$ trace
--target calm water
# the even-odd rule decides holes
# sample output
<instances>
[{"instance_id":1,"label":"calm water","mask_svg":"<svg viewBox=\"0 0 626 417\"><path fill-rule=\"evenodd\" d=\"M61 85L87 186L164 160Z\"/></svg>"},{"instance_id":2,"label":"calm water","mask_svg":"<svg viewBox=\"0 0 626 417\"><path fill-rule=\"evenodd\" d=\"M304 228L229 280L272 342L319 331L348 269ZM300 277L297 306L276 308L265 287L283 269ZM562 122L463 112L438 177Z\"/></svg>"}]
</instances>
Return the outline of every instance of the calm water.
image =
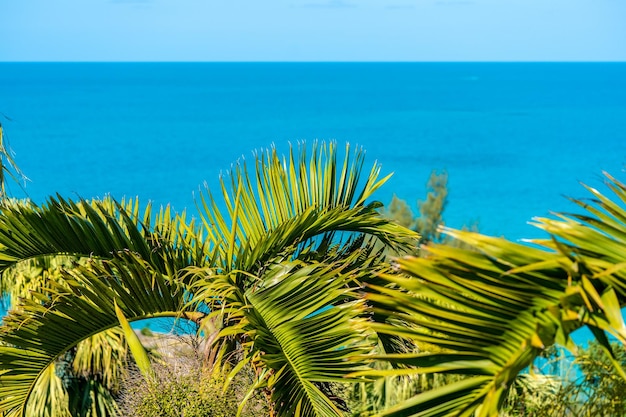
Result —
<instances>
[{"instance_id":1,"label":"calm water","mask_svg":"<svg viewBox=\"0 0 626 417\"><path fill-rule=\"evenodd\" d=\"M445 214L448 225L455 227L478 220L481 231L515 239L539 235L527 222L534 216L573 208L562 195L585 196L578 180L597 186L603 169L626 181L626 64L286 64L0 64L0 119L17 161L30 180L25 188L28 196L39 202L57 192L69 197L134 196L160 204L171 202L177 209L194 206L192 194L204 181L216 188L218 174L243 155L250 158L252 150L274 144L283 150L291 143L321 139L362 145L368 152L368 163L381 162L385 173L396 173L377 197L387 203L394 193L412 203L425 196L425 184L432 169L447 169L450 177L449 205ZM13 185L14 195L24 195Z\"/></svg>"},{"instance_id":2,"label":"calm water","mask_svg":"<svg viewBox=\"0 0 626 417\"><path fill-rule=\"evenodd\" d=\"M57 192L69 197L135 196L161 204L172 202L176 209L194 206L192 194L204 182L215 188L219 173L242 155L250 158L252 150L275 144L281 149L302 140L324 139L361 145L367 150L369 164L380 161L384 172L396 174L377 197L387 203L394 193L412 203L425 196L425 184L432 169L447 169L450 179L449 205L444 216L453 228L478 220L481 231L515 239L539 234L526 224L533 216L572 208L562 195L585 196L578 180L597 186L603 169L626 181L626 64L370 63L242 63L232 64L198 63L180 64L158 63L20 64L0 63L0 112L11 119L0 117L18 164L30 179L25 190L37 202ZM13 185L14 195L22 192Z\"/></svg>"}]
</instances>

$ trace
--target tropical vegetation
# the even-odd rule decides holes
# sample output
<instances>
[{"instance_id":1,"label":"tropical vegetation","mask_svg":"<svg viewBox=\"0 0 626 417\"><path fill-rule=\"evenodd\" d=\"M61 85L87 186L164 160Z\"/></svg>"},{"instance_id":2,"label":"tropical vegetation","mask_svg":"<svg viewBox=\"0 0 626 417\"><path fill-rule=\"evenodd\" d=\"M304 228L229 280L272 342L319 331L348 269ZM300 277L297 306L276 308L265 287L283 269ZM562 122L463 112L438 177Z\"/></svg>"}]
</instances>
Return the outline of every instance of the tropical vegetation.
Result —
<instances>
[{"instance_id":1,"label":"tropical vegetation","mask_svg":"<svg viewBox=\"0 0 626 417\"><path fill-rule=\"evenodd\" d=\"M420 237L420 243L426 244L432 242L440 243L446 236L442 236L440 226L444 225L444 211L448 203L448 175L446 171L440 173L433 171L430 176L427 183L427 193L426 200L417 200L417 207L420 215L415 216L408 203L394 195L392 199L383 212L385 216L392 219L401 225L419 233Z\"/></svg>"},{"instance_id":2,"label":"tropical vegetation","mask_svg":"<svg viewBox=\"0 0 626 417\"><path fill-rule=\"evenodd\" d=\"M363 181L360 174L364 153L347 150L339 167L336 145L320 145L308 156L303 148L281 159L274 149L257 154L253 175L242 162L222 182L223 206L219 206L208 190L200 199L202 218L188 220L184 213L172 215L167 207L154 216L149 207L140 211L137 201L117 202L111 199L72 202L56 196L40 207L31 202L4 202L0 219L0 267L5 290L20 301L4 321L0 351L0 407L9 415L42 414L47 410L58 416L70 400L62 392L65 385L55 369L61 359L80 350L82 343L120 326L120 316L129 321L168 316L197 321L209 335L219 331L213 358L233 374L249 363L258 373L257 386L270 395L276 415L339 415L342 404L332 392L332 382L344 382L346 373L362 370L365 362L348 359L370 353L375 339L368 337L366 305L355 294L373 274L386 268L374 247L379 241L397 251L412 245L417 235L378 215L378 204L367 201L382 182L378 177L379 167L375 165ZM22 271L26 268L46 266L62 260L57 276L42 273L34 287ZM93 365L106 363L97 359L80 363Z\"/></svg>"},{"instance_id":3,"label":"tropical vegetation","mask_svg":"<svg viewBox=\"0 0 626 417\"><path fill-rule=\"evenodd\" d=\"M574 200L584 212L534 220L551 237L520 244L470 231L440 230L463 245L450 245L435 239L423 240L415 257L419 234L381 215L372 194L384 183L378 164L362 176L363 152L316 143L308 153L304 145L282 157L273 149L256 153L251 169L242 161L221 179L221 200L207 190L198 198L199 218L173 213L167 207L156 212L136 201L94 200L71 201L56 195L43 204L3 199L0 211L0 263L2 291L12 297L13 307L0 329L0 410L6 416L117 415L123 370L131 368L140 371L148 383L158 381L156 358L149 357L127 322L167 316L193 322L207 342L203 364L211 378L197 380L203 387L220 380L227 389L243 371L254 377L248 396L260 393L266 398L270 416L325 416L360 415L401 416L495 416L512 406L510 398L536 360L556 345L577 352L571 333L582 327L588 327L617 377L626 379L613 339L623 346L626 335L621 309L626 303L626 185L606 174L613 199L589 187L593 200ZM401 386L403 395L390 395Z\"/></svg>"},{"instance_id":4,"label":"tropical vegetation","mask_svg":"<svg viewBox=\"0 0 626 417\"><path fill-rule=\"evenodd\" d=\"M531 416L549 417L574 416L621 416L626 414L626 399L623 394L626 390L626 381L620 377L613 367L611 359L597 342L592 342L585 346L580 346L575 357L562 349L553 349L548 355L542 369L520 376L511 390L503 408L505 417ZM619 363L623 368L626 364L626 348L621 344L613 341L612 348Z\"/></svg>"},{"instance_id":5,"label":"tropical vegetation","mask_svg":"<svg viewBox=\"0 0 626 417\"><path fill-rule=\"evenodd\" d=\"M448 204L448 173L444 171L440 172L433 170L426 184L427 195L425 200L417 200L418 215L414 214L409 204L395 195L382 211L382 215L393 220L397 223L418 233L419 237L419 245L413 249L412 255L420 255L420 246L435 243L457 246L464 246L463 243L442 232L445 225L444 212ZM467 225L462 226L462 230L478 231L478 222L474 221Z\"/></svg>"}]
</instances>

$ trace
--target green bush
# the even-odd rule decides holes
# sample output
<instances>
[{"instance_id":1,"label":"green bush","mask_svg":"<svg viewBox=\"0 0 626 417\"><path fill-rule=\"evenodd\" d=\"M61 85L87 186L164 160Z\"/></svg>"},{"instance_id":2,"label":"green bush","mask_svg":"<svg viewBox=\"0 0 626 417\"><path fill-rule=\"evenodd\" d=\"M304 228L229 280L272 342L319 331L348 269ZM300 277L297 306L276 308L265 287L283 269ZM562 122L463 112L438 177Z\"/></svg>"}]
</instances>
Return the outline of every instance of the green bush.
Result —
<instances>
[{"instance_id":1,"label":"green bush","mask_svg":"<svg viewBox=\"0 0 626 417\"><path fill-rule=\"evenodd\" d=\"M131 417L231 417L236 415L238 406L252 383L244 373L233 381L226 392L223 391L224 381L223 377L211 375L209 371L203 369L200 363L185 357L179 357L172 363L165 365L158 365L154 366L155 376L151 379L145 379L139 373L135 373L125 382L120 403L121 415ZM267 408L260 397L254 397L247 403L242 416L247 417L256 417L267 416Z\"/></svg>"},{"instance_id":2,"label":"green bush","mask_svg":"<svg viewBox=\"0 0 626 417\"><path fill-rule=\"evenodd\" d=\"M236 414L238 403L234 395L229 392L222 394L222 381L204 375L198 379L198 375L191 374L185 375L175 375L171 372L163 372L155 380L146 382L146 389L138 400L133 414L138 417L231 417Z\"/></svg>"},{"instance_id":3,"label":"green bush","mask_svg":"<svg viewBox=\"0 0 626 417\"><path fill-rule=\"evenodd\" d=\"M563 368L563 372L550 372L562 375L520 375L511 390L500 416L507 417L593 417L622 416L626 415L626 383L616 370L610 358L598 343L591 341L587 347L581 347L575 356L555 354L550 359L555 368ZM626 348L618 343L611 343L615 359L622 368L626 368Z\"/></svg>"}]
</instances>

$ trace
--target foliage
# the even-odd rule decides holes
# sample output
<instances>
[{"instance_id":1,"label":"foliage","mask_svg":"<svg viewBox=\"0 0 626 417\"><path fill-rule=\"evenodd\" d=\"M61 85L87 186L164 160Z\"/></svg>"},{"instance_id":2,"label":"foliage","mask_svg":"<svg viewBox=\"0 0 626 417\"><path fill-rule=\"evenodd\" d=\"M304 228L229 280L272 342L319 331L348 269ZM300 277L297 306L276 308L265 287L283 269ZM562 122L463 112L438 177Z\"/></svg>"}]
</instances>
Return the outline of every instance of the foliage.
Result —
<instances>
[{"instance_id":1,"label":"foliage","mask_svg":"<svg viewBox=\"0 0 626 417\"><path fill-rule=\"evenodd\" d=\"M495 416L504 402L510 388L521 371L529 367L543 351L554 344L574 348L570 333L583 326L589 328L621 377L626 377L608 341L609 333L624 345L626 341L626 330L620 308L626 304L626 253L623 249L626 242L626 210L596 190L589 188L595 199L590 202L574 200L589 213L582 215L560 215L560 219L536 219L537 226L556 236L551 240L533 241L534 247L474 233L448 230L449 234L471 246L473 250L440 245L428 245L428 257L398 259L398 266L409 278L388 274L384 277L391 286L373 286L368 298L404 326L387 323L374 324L375 331L437 346L440 351L382 355L378 358L401 367L387 371L370 371L359 375L425 375L441 373L468 375L467 379L420 394L380 414L387 416L419 415L424 416ZM626 202L626 186L607 175L607 185L615 194L617 201Z\"/></svg>"},{"instance_id":2,"label":"foliage","mask_svg":"<svg viewBox=\"0 0 626 417\"><path fill-rule=\"evenodd\" d=\"M204 367L201 361L179 352L174 360L154 367L154 378L147 379L136 373L125 381L123 393L120 403L121 415L131 417L231 417L236 415L240 403L253 382L249 368L242 372L225 392L223 377L214 374ZM268 413L268 405L260 395L249 401L241 417L265 417Z\"/></svg>"},{"instance_id":3,"label":"foliage","mask_svg":"<svg viewBox=\"0 0 626 417\"><path fill-rule=\"evenodd\" d=\"M200 198L202 215L198 226L183 214L172 216L167 207L154 217L149 207L140 213L138 202L117 202L111 199L73 202L57 196L41 207L33 204L3 205L0 217L0 267L7 289L15 282L25 262L69 256L76 260L62 269L60 277L50 276L6 318L0 334L0 408L9 416L23 416L28 408L42 415L50 404L34 403L45 371L86 339L120 325L115 305L128 321L167 316L186 318L201 324L207 335L212 327L219 331L213 357L216 364L226 370L233 366L228 383L245 364L251 364L258 378L255 384L271 396L275 415L340 416L343 405L329 387L347 373L362 369L362 362L350 359L368 353L375 342L374 338L360 338L368 317L359 295L363 281L373 279L374 272L384 270L381 254L374 249L378 241L400 253L416 243L417 235L377 215L378 204L368 200L386 179L378 180L379 166L375 166L362 181L363 152L346 150L342 166L337 163L337 148L333 145L314 146L310 157L303 148L281 159L274 149L257 154L252 175L243 162L235 166L229 176L222 178L223 205L208 190Z\"/></svg>"},{"instance_id":4,"label":"foliage","mask_svg":"<svg viewBox=\"0 0 626 417\"><path fill-rule=\"evenodd\" d=\"M561 375L545 375L540 373L524 374L519 377L510 391L503 408L503 415L509 417L534 416L538 417L585 416L620 416L626 414L626 400L623 395L626 390L626 381L619 374L603 347L597 341L592 341L587 347L579 347L575 356L559 354L550 359L550 366L561 368ZM617 360L622 367L626 366L626 346L612 342L611 346Z\"/></svg>"},{"instance_id":5,"label":"foliage","mask_svg":"<svg viewBox=\"0 0 626 417\"><path fill-rule=\"evenodd\" d=\"M412 211L410 207L406 202L406 201L399 198L394 194L390 202L382 213L386 217L391 219L400 225L404 227L413 229L415 226L416 220Z\"/></svg>"},{"instance_id":6,"label":"foliage","mask_svg":"<svg viewBox=\"0 0 626 417\"><path fill-rule=\"evenodd\" d=\"M421 393L436 388L441 388L448 384L461 380L463 376L439 374L431 375L413 375L387 376L379 378L371 382L364 382L357 384L353 384L346 396L349 407L352 415L362 417L376 415L404 402ZM388 371L393 368L387 367Z\"/></svg>"},{"instance_id":7,"label":"foliage","mask_svg":"<svg viewBox=\"0 0 626 417\"><path fill-rule=\"evenodd\" d=\"M624 394L626 390L626 381L616 372L611 359L602 347L597 342L593 342L587 349L577 355L573 364L581 370L567 387L567 396L575 399L579 406L579 414L589 416L626 415L626 398ZM612 343L612 349L618 362L622 367L626 369L626 347L618 343Z\"/></svg>"},{"instance_id":8,"label":"foliage","mask_svg":"<svg viewBox=\"0 0 626 417\"><path fill-rule=\"evenodd\" d=\"M19 184L27 179L26 178L17 165L14 160L12 152L7 143L3 130L2 124L0 122L0 199L4 199L8 198L7 187L7 177Z\"/></svg>"},{"instance_id":9,"label":"foliage","mask_svg":"<svg viewBox=\"0 0 626 417\"><path fill-rule=\"evenodd\" d=\"M110 316L107 326L97 319L99 310L94 304L88 309L84 295L77 311L69 311L57 312L57 320L47 336L35 322L28 331L18 323L33 317L52 316L50 310L66 294L81 294L84 284L72 274L85 270L104 293L111 289L102 287L107 282L101 282L102 264L99 257L117 257L107 249L119 245L124 232L123 227L116 230L119 234L107 242L103 239L98 240L98 227L101 232L115 221L116 206L108 200L93 204L51 200L50 207L39 208L28 202L18 203L8 201L3 204L1 220L4 246L2 257L3 266L2 283L7 290L21 298L21 303L14 303L14 323L10 316L5 319L4 330L15 324L28 335L34 331L46 341L37 341L31 336L36 356L51 368L60 360L69 363L54 373L50 371L44 373L57 381L55 386L68 390L70 411L74 407L73 415L114 415L115 405L113 400L118 388L120 372L126 361L126 344L114 327L120 324L115 316ZM24 355L32 360L33 352L16 350L2 354L9 364L4 376L16 375L2 388L9 392L15 393L15 385L37 377L41 370L10 365L11 359ZM38 399L51 398L43 395L34 397L28 407L41 413L53 406L50 402L41 404ZM62 345L77 334L82 334L84 338ZM179 297L179 304L171 313L177 315L184 301ZM125 219L127 226L134 223L127 213ZM152 280L148 272L149 288L159 280ZM63 234L54 228L68 226ZM132 229L128 228L133 242L140 242L132 237ZM113 267L115 260L111 259L107 267ZM150 248L143 253L155 253ZM139 249L136 244L127 248ZM105 333L94 332L96 327ZM5 396L3 401L9 401L10 397ZM75 332L70 333L73 325Z\"/></svg>"},{"instance_id":10,"label":"foliage","mask_svg":"<svg viewBox=\"0 0 626 417\"><path fill-rule=\"evenodd\" d=\"M622 388L616 376L626 380L619 351L609 343L609 335L626 344L626 330L620 309L626 305L626 185L607 175L607 185L614 195L612 200L591 187L592 201L574 200L586 213L536 219L536 225L554 237L523 244L470 232L444 229L449 237L463 242L465 246L448 245L431 230L440 222L447 193L439 192L420 206L433 221L421 223L427 236L419 256L400 257L390 266L384 252L413 252L419 235L379 215L371 196L382 185L377 165L361 179L362 153L346 151L341 165L335 145L314 146L310 156L302 149L281 158L274 149L256 154L251 172L243 161L221 179L221 203L208 190L200 196L201 219L188 221L184 214L172 215L167 208L154 216L149 207L141 212L137 202L117 202L111 199L73 202L56 196L43 205L3 201L0 213L0 267L3 290L25 295L0 329L0 410L7 417L31 415L63 415L66 410L90 410L91 415L113 415L112 389L121 356L105 347L120 323L158 317L174 317L193 321L211 343L206 362L216 373L173 372L168 368L162 369L163 380L149 373L134 409L138 413L169 413L226 411L232 415L234 402L215 394L219 384L234 390L246 369L255 377L244 400L259 391L269 399L269 416L343 416L351 405L356 413L384 416L497 416L516 391L526 398L526 410L508 408L509 413L538 412L543 404L568 392L550 380L519 376L555 344L573 349L572 332L584 326L591 330L605 358L578 362L584 370L614 369L608 380L585 379L609 401L601 410L621 411L612 393ZM358 383L358 393L344 401L345 383ZM77 396L74 383L84 378L90 388ZM536 387L549 388L544 396L537 395ZM445 180L431 185L445 190Z\"/></svg>"},{"instance_id":11,"label":"foliage","mask_svg":"<svg viewBox=\"0 0 626 417\"><path fill-rule=\"evenodd\" d=\"M425 201L418 201L420 216L416 219L415 226L415 230L420 234L422 243L427 244L430 242L439 242L441 239L439 227L443 225L443 213L447 204L447 200L448 190L447 186L448 180L448 175L445 171L440 174L433 170L427 184L428 193Z\"/></svg>"},{"instance_id":12,"label":"foliage","mask_svg":"<svg viewBox=\"0 0 626 417\"><path fill-rule=\"evenodd\" d=\"M146 386L139 390L135 389L132 394L137 396L137 404L129 416L146 417L175 417L179 416L200 417L212 416L219 417L229 417L237 414L238 400L230 393L222 394L222 382L218 380L212 380L195 372L183 375L163 372L153 380L143 380Z\"/></svg>"},{"instance_id":13,"label":"foliage","mask_svg":"<svg viewBox=\"0 0 626 417\"><path fill-rule=\"evenodd\" d=\"M399 198L395 195L382 213L386 217L394 221L401 226L412 229L420 235L420 245L426 245L430 243L442 243L458 247L468 247L462 242L454 239L449 235L441 234L440 229L445 225L444 212L448 202L448 175L446 171L439 173L434 170L431 174L427 183L427 193L426 200L418 200L417 205L420 214L416 217L406 201ZM477 232L478 228L476 223L467 226L463 226L462 229ZM420 251L416 248L412 253L419 256Z\"/></svg>"},{"instance_id":14,"label":"foliage","mask_svg":"<svg viewBox=\"0 0 626 417\"><path fill-rule=\"evenodd\" d=\"M49 365L42 373L34 388L35 394L26 411L28 415L72 416L91 417L116 415L116 408L114 398L118 391L122 370L127 360L125 342L116 329L111 329L99 334L93 335L69 350L63 357ZM63 281L62 271L73 265L85 265L88 259L61 253L53 257L43 253L42 256L28 257L5 270L0 281L0 291L2 295L2 303L6 302L15 309L19 309L19 300L27 300L37 303L48 279ZM2 127L0 124L0 197L2 210L19 212L22 208L31 206L30 201L12 199L7 195L6 178L11 179L18 183L26 178L15 163L3 137Z\"/></svg>"},{"instance_id":15,"label":"foliage","mask_svg":"<svg viewBox=\"0 0 626 417\"><path fill-rule=\"evenodd\" d=\"M328 384L342 379L349 370L358 370L361 364L347 359L369 352L374 341L361 336L366 334L363 303L355 300L362 281L370 278L381 266L382 255L374 250L377 241L366 237L366 233L399 252L415 243L417 235L381 218L376 211L378 204L365 204L366 200L380 184L376 179L378 168L372 170L361 192L357 192L358 170L348 168L348 154L341 170L337 169L332 152L327 163L315 149L307 169L304 154L297 162L292 154L285 162L268 153L265 160L257 162L257 192L251 187L244 167L235 171L230 182L230 194L223 185L223 196L240 195L242 204L228 203L233 226L229 227L218 209L206 210L205 224L225 225L211 229L221 252L210 271L199 269L193 273L203 275L194 285L195 299L207 304L212 313L206 319L222 323L222 330L218 335L223 357L228 357L233 348L243 349L245 359L238 366L250 363L261 370L259 384L271 392L276 415L338 415L343 405L328 388Z\"/></svg>"},{"instance_id":16,"label":"foliage","mask_svg":"<svg viewBox=\"0 0 626 417\"><path fill-rule=\"evenodd\" d=\"M119 383L123 375L124 368L128 360L126 342L120 330L115 327L104 332L96 334L79 343L61 358L49 366L45 373L48 381L48 390L57 394L48 396L43 395L34 400L30 405L35 410L38 403L48 404L45 408L54 415L68 415L90 417L116 415L115 398L119 391ZM36 302L35 294L40 294L43 285L50 279L63 281L63 270L76 264L86 265L87 260L68 256L36 258L21 263L14 268L11 282L2 281L9 286L4 291L12 301L10 305L19 306L18 300L30 299ZM56 403L61 399L62 408Z\"/></svg>"},{"instance_id":17,"label":"foliage","mask_svg":"<svg viewBox=\"0 0 626 417\"><path fill-rule=\"evenodd\" d=\"M564 394L564 381L557 376L531 373L529 374L522 374L517 377L514 382L503 405L501 415L504 417L544 417L571 416L572 404Z\"/></svg>"}]
</instances>

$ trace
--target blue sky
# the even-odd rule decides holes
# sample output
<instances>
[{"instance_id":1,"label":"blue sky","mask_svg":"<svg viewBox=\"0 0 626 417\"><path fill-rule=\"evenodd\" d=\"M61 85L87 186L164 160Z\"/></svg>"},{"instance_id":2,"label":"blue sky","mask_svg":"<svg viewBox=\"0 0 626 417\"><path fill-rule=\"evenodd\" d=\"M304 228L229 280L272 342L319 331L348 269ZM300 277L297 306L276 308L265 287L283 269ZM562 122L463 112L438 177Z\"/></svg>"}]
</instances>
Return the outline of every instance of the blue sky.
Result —
<instances>
[{"instance_id":1,"label":"blue sky","mask_svg":"<svg viewBox=\"0 0 626 417\"><path fill-rule=\"evenodd\" d=\"M626 61L626 0L279 0L0 0L0 61Z\"/></svg>"}]
</instances>

